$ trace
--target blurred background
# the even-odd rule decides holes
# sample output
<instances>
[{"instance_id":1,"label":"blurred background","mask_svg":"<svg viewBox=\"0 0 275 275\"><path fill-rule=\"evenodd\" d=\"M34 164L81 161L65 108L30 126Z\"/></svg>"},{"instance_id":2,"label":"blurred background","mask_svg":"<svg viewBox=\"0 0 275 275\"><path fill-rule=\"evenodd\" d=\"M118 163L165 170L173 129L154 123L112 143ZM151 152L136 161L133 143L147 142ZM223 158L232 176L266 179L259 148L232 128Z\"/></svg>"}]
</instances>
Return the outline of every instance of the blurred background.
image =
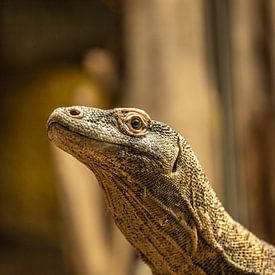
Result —
<instances>
[{"instance_id":1,"label":"blurred background","mask_svg":"<svg viewBox=\"0 0 275 275\"><path fill-rule=\"evenodd\" d=\"M207 174L214 189L231 215L257 235L275 245L275 93L274 89L275 55L275 0L150 0L131 1L127 0L80 0L52 1L0 0L0 58L0 99L2 112L0 127L0 275L35 274L123 275L136 274L150 274L149 269L139 261L134 252L113 224L104 202L102 194L93 175L82 165L66 154L51 146L46 135L46 121L53 109L60 106L75 105L84 105L106 108L117 106L139 107L146 110L152 118L163 121L175 128L190 142Z\"/></svg>"}]
</instances>

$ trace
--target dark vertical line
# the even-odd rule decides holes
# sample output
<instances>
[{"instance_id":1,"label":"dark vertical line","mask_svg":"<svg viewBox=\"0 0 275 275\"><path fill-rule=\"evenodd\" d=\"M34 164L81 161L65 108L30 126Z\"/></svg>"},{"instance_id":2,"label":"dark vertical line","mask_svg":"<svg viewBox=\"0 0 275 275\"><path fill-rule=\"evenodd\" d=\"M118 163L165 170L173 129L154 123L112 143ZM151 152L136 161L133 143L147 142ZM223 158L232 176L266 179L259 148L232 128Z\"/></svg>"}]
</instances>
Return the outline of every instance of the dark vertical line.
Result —
<instances>
[{"instance_id":1,"label":"dark vertical line","mask_svg":"<svg viewBox=\"0 0 275 275\"><path fill-rule=\"evenodd\" d=\"M232 80L231 72L230 39L229 16L229 5L227 0L209 0L208 17L208 21L210 40L210 58L212 59L214 80L218 91L219 91L223 109L223 136L222 138L224 177L225 202L227 210L231 213L234 218L239 219L240 215L238 208L237 176L235 149L235 139L233 115Z\"/></svg>"},{"instance_id":2,"label":"dark vertical line","mask_svg":"<svg viewBox=\"0 0 275 275\"><path fill-rule=\"evenodd\" d=\"M257 47L255 50L257 63L258 63L261 69L261 80L266 99L266 105L261 122L256 130L257 137L259 141L260 152L261 166L261 193L262 211L263 216L262 220L265 230L266 239L270 242L274 242L274 236L275 222L274 224L272 209L274 209L274 193L272 187L274 180L272 167L273 163L272 162L274 158L272 149L274 136L274 122L275 114L273 78L274 73L272 65L272 51L275 51L272 47L273 30L272 27L272 7L270 1L262 1L258 0L256 7L259 14L261 24L256 37L257 41Z\"/></svg>"}]
</instances>

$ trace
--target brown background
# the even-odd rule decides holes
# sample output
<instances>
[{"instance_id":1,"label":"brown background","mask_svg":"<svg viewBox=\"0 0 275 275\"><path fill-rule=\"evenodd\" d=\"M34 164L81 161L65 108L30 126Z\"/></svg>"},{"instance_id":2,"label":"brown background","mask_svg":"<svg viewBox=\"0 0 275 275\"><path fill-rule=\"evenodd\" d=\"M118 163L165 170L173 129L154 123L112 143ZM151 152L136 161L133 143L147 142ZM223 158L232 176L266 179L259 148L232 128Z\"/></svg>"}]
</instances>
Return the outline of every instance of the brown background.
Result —
<instances>
[{"instance_id":1,"label":"brown background","mask_svg":"<svg viewBox=\"0 0 275 275\"><path fill-rule=\"evenodd\" d=\"M232 216L260 237L275 245L275 93L274 88L275 54L274 32L275 26L275 2L271 0L170 0L148 0L40 1L1 0L0 5L1 64L0 94L1 110L0 137L0 274L92 274L151 274L144 265L138 261L133 251L114 226L106 210L102 195L92 174L81 165L49 144L45 127L48 116L55 107L76 104L89 105L104 108L116 106L130 106L143 108L155 119L164 121L176 129L189 140L204 168L216 192Z\"/></svg>"}]
</instances>

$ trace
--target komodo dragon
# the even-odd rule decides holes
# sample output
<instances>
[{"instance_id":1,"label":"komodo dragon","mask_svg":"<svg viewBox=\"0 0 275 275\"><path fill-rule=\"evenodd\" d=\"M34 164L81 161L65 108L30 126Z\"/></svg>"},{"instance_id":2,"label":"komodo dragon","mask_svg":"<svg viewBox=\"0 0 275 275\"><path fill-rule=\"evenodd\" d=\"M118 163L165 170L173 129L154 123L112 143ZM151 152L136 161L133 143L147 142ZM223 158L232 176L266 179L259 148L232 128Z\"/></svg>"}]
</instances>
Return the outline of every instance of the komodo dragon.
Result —
<instances>
[{"instance_id":1,"label":"komodo dragon","mask_svg":"<svg viewBox=\"0 0 275 275\"><path fill-rule=\"evenodd\" d=\"M150 267L154 274L275 274L275 248L261 240L230 217L215 194L195 155L187 141L174 130L165 124L151 119L145 111L133 108L118 108L106 110L81 106L57 108L51 115L48 121L48 136L57 146L75 157L91 169L96 176L100 185L104 191L106 202L116 224L127 239L136 249L141 257Z\"/></svg>"}]
</instances>

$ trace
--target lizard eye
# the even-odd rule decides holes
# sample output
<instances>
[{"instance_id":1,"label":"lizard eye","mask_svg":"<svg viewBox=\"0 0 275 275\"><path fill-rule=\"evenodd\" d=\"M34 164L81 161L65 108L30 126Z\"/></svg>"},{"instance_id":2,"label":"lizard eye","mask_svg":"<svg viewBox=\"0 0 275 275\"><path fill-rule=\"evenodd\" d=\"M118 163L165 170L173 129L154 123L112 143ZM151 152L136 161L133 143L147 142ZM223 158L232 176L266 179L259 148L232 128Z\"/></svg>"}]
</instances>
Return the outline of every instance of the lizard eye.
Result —
<instances>
[{"instance_id":1,"label":"lizard eye","mask_svg":"<svg viewBox=\"0 0 275 275\"><path fill-rule=\"evenodd\" d=\"M142 128L143 124L140 118L138 117L132 117L130 123L131 127L135 130L140 130Z\"/></svg>"},{"instance_id":2,"label":"lizard eye","mask_svg":"<svg viewBox=\"0 0 275 275\"><path fill-rule=\"evenodd\" d=\"M137 135L139 136L145 134L145 133L147 130L147 129L148 124L141 115L133 113L128 113L128 114L125 118L125 125L127 129L125 129L127 133L128 134L133 135Z\"/></svg>"},{"instance_id":3,"label":"lizard eye","mask_svg":"<svg viewBox=\"0 0 275 275\"><path fill-rule=\"evenodd\" d=\"M150 119L148 115L143 111L138 109L131 108L117 108L117 112L114 115L118 123L117 126L120 131L124 134L126 134L132 136L142 136L146 135L147 132L150 127Z\"/></svg>"}]
</instances>

